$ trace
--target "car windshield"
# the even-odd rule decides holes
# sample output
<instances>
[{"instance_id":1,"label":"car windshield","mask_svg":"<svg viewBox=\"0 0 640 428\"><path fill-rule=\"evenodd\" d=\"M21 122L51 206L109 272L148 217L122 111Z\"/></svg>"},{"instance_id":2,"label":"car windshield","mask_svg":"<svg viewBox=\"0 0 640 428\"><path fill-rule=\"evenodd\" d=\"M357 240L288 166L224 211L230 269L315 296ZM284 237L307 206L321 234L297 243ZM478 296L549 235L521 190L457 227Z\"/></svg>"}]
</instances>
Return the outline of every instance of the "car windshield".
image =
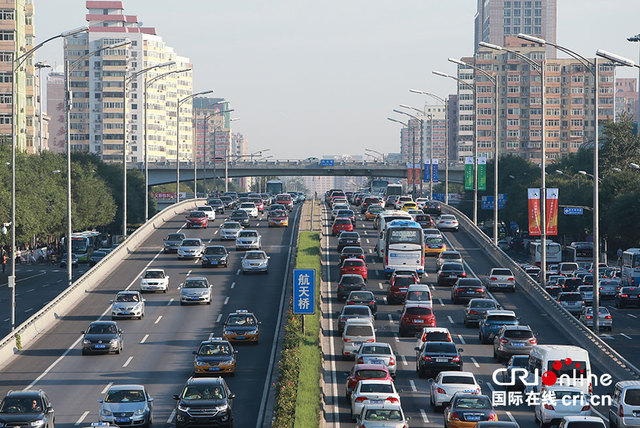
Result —
<instances>
[{"instance_id":1,"label":"car windshield","mask_svg":"<svg viewBox=\"0 0 640 428\"><path fill-rule=\"evenodd\" d=\"M359 234L356 232L342 232L339 237L341 239L357 239L359 238Z\"/></svg>"},{"instance_id":2,"label":"car windshield","mask_svg":"<svg viewBox=\"0 0 640 428\"><path fill-rule=\"evenodd\" d=\"M394 393L392 384L388 383L362 383L360 389L360 393Z\"/></svg>"},{"instance_id":3,"label":"car windshield","mask_svg":"<svg viewBox=\"0 0 640 428\"><path fill-rule=\"evenodd\" d=\"M117 333L117 329L115 325L116 324L96 324L90 326L87 332L87 334L115 334Z\"/></svg>"},{"instance_id":4,"label":"car windshield","mask_svg":"<svg viewBox=\"0 0 640 428\"><path fill-rule=\"evenodd\" d=\"M414 306L406 308L405 314L409 315L420 316L427 316L432 315L432 312L430 308L426 307L412 307Z\"/></svg>"},{"instance_id":5,"label":"car windshield","mask_svg":"<svg viewBox=\"0 0 640 428\"><path fill-rule=\"evenodd\" d=\"M227 326L256 326L256 321L254 317L250 315L242 314L238 314L234 315L230 315L227 320Z\"/></svg>"},{"instance_id":6,"label":"car windshield","mask_svg":"<svg viewBox=\"0 0 640 428\"><path fill-rule=\"evenodd\" d=\"M208 206L201 206L203 207L199 207L197 208L201 211L212 211L212 207Z\"/></svg>"},{"instance_id":7,"label":"car windshield","mask_svg":"<svg viewBox=\"0 0 640 428\"><path fill-rule=\"evenodd\" d=\"M455 344L448 342L427 342L425 347L425 351L429 353L447 353L456 354L457 352Z\"/></svg>"},{"instance_id":8,"label":"car windshield","mask_svg":"<svg viewBox=\"0 0 640 428\"><path fill-rule=\"evenodd\" d=\"M164 278L164 272L162 271L146 271L145 274L144 278L147 279L153 279Z\"/></svg>"},{"instance_id":9,"label":"car windshield","mask_svg":"<svg viewBox=\"0 0 640 428\"><path fill-rule=\"evenodd\" d=\"M402 421L403 419L400 410L375 409L367 409L365 416L365 421Z\"/></svg>"},{"instance_id":10,"label":"car windshield","mask_svg":"<svg viewBox=\"0 0 640 428\"><path fill-rule=\"evenodd\" d=\"M449 342L449 335L445 332L430 332L426 334L426 340L424 341L431 342Z\"/></svg>"},{"instance_id":11,"label":"car windshield","mask_svg":"<svg viewBox=\"0 0 640 428\"><path fill-rule=\"evenodd\" d=\"M220 246L215 246L217 247L207 247L205 250L205 255L224 255L226 254L226 250L224 247Z\"/></svg>"},{"instance_id":12,"label":"car windshield","mask_svg":"<svg viewBox=\"0 0 640 428\"><path fill-rule=\"evenodd\" d=\"M186 239L182 242L181 246L186 247L193 247L200 246L201 244L200 240L192 239Z\"/></svg>"},{"instance_id":13,"label":"car windshield","mask_svg":"<svg viewBox=\"0 0 640 428\"><path fill-rule=\"evenodd\" d=\"M110 390L107 394L104 400L105 402L114 403L137 402L145 402L145 393L141 390Z\"/></svg>"},{"instance_id":14,"label":"car windshield","mask_svg":"<svg viewBox=\"0 0 640 428\"><path fill-rule=\"evenodd\" d=\"M259 234L255 231L243 231L239 233L238 237L257 237L258 235Z\"/></svg>"},{"instance_id":15,"label":"car windshield","mask_svg":"<svg viewBox=\"0 0 640 428\"><path fill-rule=\"evenodd\" d=\"M391 349L387 346L374 345L371 345L367 346L363 346L360 352L361 355L364 354L390 355L391 355Z\"/></svg>"},{"instance_id":16,"label":"car windshield","mask_svg":"<svg viewBox=\"0 0 640 428\"><path fill-rule=\"evenodd\" d=\"M368 316L370 312L368 307L364 306L363 307L353 306L345 306L343 309L342 315L344 316L355 315L363 315Z\"/></svg>"},{"instance_id":17,"label":"car windshield","mask_svg":"<svg viewBox=\"0 0 640 428\"><path fill-rule=\"evenodd\" d=\"M452 375L447 375L442 377L441 383L444 384L466 384L473 385L476 383L474 378L470 376Z\"/></svg>"},{"instance_id":18,"label":"car windshield","mask_svg":"<svg viewBox=\"0 0 640 428\"><path fill-rule=\"evenodd\" d=\"M269 215L269 216L274 217L282 217L286 216L286 212L282 210L273 210Z\"/></svg>"},{"instance_id":19,"label":"car windshield","mask_svg":"<svg viewBox=\"0 0 640 428\"><path fill-rule=\"evenodd\" d=\"M353 217L354 215L353 211L341 209L342 210L338 210L337 215L341 217Z\"/></svg>"},{"instance_id":20,"label":"car windshield","mask_svg":"<svg viewBox=\"0 0 640 428\"><path fill-rule=\"evenodd\" d=\"M364 282L363 278L359 275L345 275L341 277L340 282L342 284L360 284Z\"/></svg>"},{"instance_id":21,"label":"car windshield","mask_svg":"<svg viewBox=\"0 0 640 428\"><path fill-rule=\"evenodd\" d=\"M226 394L223 388L218 384L195 384L186 386L183 392L182 397L183 400L221 400L226 398Z\"/></svg>"},{"instance_id":22,"label":"car windshield","mask_svg":"<svg viewBox=\"0 0 640 428\"><path fill-rule=\"evenodd\" d=\"M473 301L469 304L470 308L479 308L484 309L495 308L496 306L494 302L492 301Z\"/></svg>"},{"instance_id":23,"label":"car windshield","mask_svg":"<svg viewBox=\"0 0 640 428\"><path fill-rule=\"evenodd\" d=\"M186 280L183 286L183 288L207 288L208 286L206 280L201 280L189 279L191 280Z\"/></svg>"},{"instance_id":24,"label":"car windshield","mask_svg":"<svg viewBox=\"0 0 640 428\"><path fill-rule=\"evenodd\" d=\"M266 259L266 255L262 252L250 252L245 255L246 260L247 259L252 260L259 260Z\"/></svg>"},{"instance_id":25,"label":"car windshield","mask_svg":"<svg viewBox=\"0 0 640 428\"><path fill-rule=\"evenodd\" d=\"M487 397L458 397L452 405L452 407L463 409L491 409L492 407L490 402Z\"/></svg>"},{"instance_id":26,"label":"car windshield","mask_svg":"<svg viewBox=\"0 0 640 428\"><path fill-rule=\"evenodd\" d=\"M223 224L222 228L225 229L229 230L230 229L232 230L241 228L241 226L239 223L235 222L228 222Z\"/></svg>"},{"instance_id":27,"label":"car windshield","mask_svg":"<svg viewBox=\"0 0 640 428\"><path fill-rule=\"evenodd\" d=\"M43 407L40 398L36 396L30 397L11 397L9 396L4 399L0 405L0 413L16 414L27 413L40 413L43 411ZM10 423L6 426L13 425L13 424Z\"/></svg>"},{"instance_id":28,"label":"car windshield","mask_svg":"<svg viewBox=\"0 0 640 428\"><path fill-rule=\"evenodd\" d=\"M167 238L168 241L180 241L184 239L184 235L180 234L169 234Z\"/></svg>"},{"instance_id":29,"label":"car windshield","mask_svg":"<svg viewBox=\"0 0 640 428\"><path fill-rule=\"evenodd\" d=\"M191 212L189 216L193 218L201 218L206 216L206 214L204 212L200 211L194 211L196 212Z\"/></svg>"},{"instance_id":30,"label":"car windshield","mask_svg":"<svg viewBox=\"0 0 640 428\"><path fill-rule=\"evenodd\" d=\"M509 329L504 331L504 337L512 339L529 339L533 337L533 333L529 330L525 330L521 329L513 330Z\"/></svg>"},{"instance_id":31,"label":"car windshield","mask_svg":"<svg viewBox=\"0 0 640 428\"><path fill-rule=\"evenodd\" d=\"M360 255L364 253L363 249L359 247L345 247L343 250L342 254L346 256L347 255Z\"/></svg>"},{"instance_id":32,"label":"car windshield","mask_svg":"<svg viewBox=\"0 0 640 428\"><path fill-rule=\"evenodd\" d=\"M223 356L231 354L231 349L229 345L224 343L209 343L201 345L197 355L208 356Z\"/></svg>"},{"instance_id":33,"label":"car windshield","mask_svg":"<svg viewBox=\"0 0 640 428\"><path fill-rule=\"evenodd\" d=\"M383 370L363 369L362 370L358 370L355 375L360 378L367 379L383 379L387 377L387 372Z\"/></svg>"},{"instance_id":34,"label":"car windshield","mask_svg":"<svg viewBox=\"0 0 640 428\"><path fill-rule=\"evenodd\" d=\"M122 294L118 294L116 297L115 301L118 302L139 302L140 300L138 295L136 294L124 293Z\"/></svg>"},{"instance_id":35,"label":"car windshield","mask_svg":"<svg viewBox=\"0 0 640 428\"><path fill-rule=\"evenodd\" d=\"M515 367L522 368L527 367L529 357L527 356L514 356L511 363L510 367Z\"/></svg>"}]
</instances>

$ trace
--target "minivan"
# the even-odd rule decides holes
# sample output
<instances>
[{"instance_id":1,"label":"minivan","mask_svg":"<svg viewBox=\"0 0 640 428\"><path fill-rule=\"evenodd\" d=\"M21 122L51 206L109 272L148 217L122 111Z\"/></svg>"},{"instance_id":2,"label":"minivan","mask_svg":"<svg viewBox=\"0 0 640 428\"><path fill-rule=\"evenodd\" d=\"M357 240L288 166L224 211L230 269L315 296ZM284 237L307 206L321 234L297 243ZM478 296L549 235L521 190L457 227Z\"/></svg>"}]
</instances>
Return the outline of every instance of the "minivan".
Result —
<instances>
[{"instance_id":1,"label":"minivan","mask_svg":"<svg viewBox=\"0 0 640 428\"><path fill-rule=\"evenodd\" d=\"M537 381L534 391L541 392L543 388L542 379L542 374L548 371L554 373L557 377L556 386L567 386L580 388L583 393L588 394L592 394L591 373L591 368L589 355L587 351L579 347L568 345L534 345L529 355L529 361L527 369L530 382ZM561 362L561 367L557 369L557 362ZM534 376L536 369L538 374ZM571 364L566 364L568 360Z\"/></svg>"},{"instance_id":2,"label":"minivan","mask_svg":"<svg viewBox=\"0 0 640 428\"><path fill-rule=\"evenodd\" d=\"M578 270L578 266L577 263L573 262L563 262L559 264L558 268L559 274L561 274L567 276L573 276L576 271Z\"/></svg>"},{"instance_id":3,"label":"minivan","mask_svg":"<svg viewBox=\"0 0 640 428\"><path fill-rule=\"evenodd\" d=\"M363 343L376 341L375 330L373 324L370 320L361 319L355 318L357 319L348 319L345 324L344 330L342 334L342 343L343 341L342 351L343 357L354 357Z\"/></svg>"},{"instance_id":4,"label":"minivan","mask_svg":"<svg viewBox=\"0 0 640 428\"><path fill-rule=\"evenodd\" d=\"M634 380L621 381L616 383L614 389L611 406L609 408L609 427L623 428L636 427L640 426L640 381Z\"/></svg>"}]
</instances>

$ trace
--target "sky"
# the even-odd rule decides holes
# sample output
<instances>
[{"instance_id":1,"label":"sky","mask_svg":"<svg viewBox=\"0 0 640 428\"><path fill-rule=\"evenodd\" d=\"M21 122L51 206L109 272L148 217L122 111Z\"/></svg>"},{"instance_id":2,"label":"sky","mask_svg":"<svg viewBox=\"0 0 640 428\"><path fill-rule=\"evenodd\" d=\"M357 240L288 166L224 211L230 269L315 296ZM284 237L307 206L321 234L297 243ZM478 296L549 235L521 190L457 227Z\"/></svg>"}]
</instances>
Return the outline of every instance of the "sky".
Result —
<instances>
[{"instance_id":1,"label":"sky","mask_svg":"<svg viewBox=\"0 0 640 428\"><path fill-rule=\"evenodd\" d=\"M400 125L387 120L388 116L404 119L391 111L402 103L422 108L426 101L424 96L408 93L411 87L445 96L455 92L455 82L432 74L433 69L454 74L455 66L446 59L473 55L473 20L476 10L476 0L184 0L124 0L126 14L137 15L144 26L155 26L159 35L179 54L190 58L194 66L194 91L214 89L213 95L230 100L238 121L233 122L233 131L241 132L248 139L250 152L268 149L275 159L296 159L333 154L364 154L366 148L387 153L400 151ZM558 0L558 43L591 58L598 48L637 60L640 44L627 42L626 37L640 33L640 0ZM85 0L35 0L36 41L85 24ZM37 59L60 66L63 61L62 42L53 42L38 51ZM638 76L632 69L619 70L618 77Z\"/></svg>"}]
</instances>

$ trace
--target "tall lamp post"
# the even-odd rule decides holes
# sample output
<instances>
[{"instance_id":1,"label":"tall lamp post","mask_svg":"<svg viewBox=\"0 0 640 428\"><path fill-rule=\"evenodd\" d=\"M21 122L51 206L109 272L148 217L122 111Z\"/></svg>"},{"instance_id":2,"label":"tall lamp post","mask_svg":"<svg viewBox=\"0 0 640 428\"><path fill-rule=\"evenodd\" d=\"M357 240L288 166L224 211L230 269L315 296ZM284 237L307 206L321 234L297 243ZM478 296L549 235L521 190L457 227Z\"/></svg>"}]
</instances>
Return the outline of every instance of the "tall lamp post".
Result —
<instances>
[{"instance_id":1,"label":"tall lamp post","mask_svg":"<svg viewBox=\"0 0 640 428\"><path fill-rule=\"evenodd\" d=\"M639 106L636 119L638 124L637 125L637 134L640 135L640 108ZM630 42L640 42L640 34L636 35L628 38L626 39ZM639 71L639 78L638 82L640 85L640 68ZM640 99L638 105L640 106ZM614 102L615 100L615 94L614 96ZM639 54L640 56L640 51ZM640 62L640 57L639 60Z\"/></svg>"},{"instance_id":2,"label":"tall lamp post","mask_svg":"<svg viewBox=\"0 0 640 428\"><path fill-rule=\"evenodd\" d=\"M430 165L429 163L430 173L429 186L430 200L434 199L433 198L433 169L432 165L433 159L433 115L428 113L424 110L418 109L418 108L403 104L398 105L402 108L409 109L413 110L422 115L429 118L430 126L429 140L430 144ZM420 121L420 132L421 140L420 144L421 162L422 167L425 167L424 150L423 144L424 138L424 119L419 119L414 116L410 116ZM420 186L420 192L422 196L422 179L421 177ZM407 114L400 111L395 110L393 111L402 114Z\"/></svg>"},{"instance_id":3,"label":"tall lamp post","mask_svg":"<svg viewBox=\"0 0 640 428\"><path fill-rule=\"evenodd\" d=\"M419 122L420 126L420 159L421 165L419 169L421 172L424 165L424 152L423 148L424 134L424 120L414 115L395 109L394 108L393 112L405 115ZM420 180L420 194L422 197L423 191L423 178L421 175ZM413 109L422 114L426 114L421 110L410 107L408 107ZM414 167L415 169L415 148L414 151ZM413 177L414 186L415 188L415 173ZM399 105L404 108L404 105ZM415 196L415 190L414 192L414 198Z\"/></svg>"},{"instance_id":4,"label":"tall lamp post","mask_svg":"<svg viewBox=\"0 0 640 428\"><path fill-rule=\"evenodd\" d=\"M385 161L385 157L384 153L368 148L365 148L365 152L370 152L376 154L380 156L382 161L384 162Z\"/></svg>"},{"instance_id":5,"label":"tall lamp post","mask_svg":"<svg viewBox=\"0 0 640 428\"><path fill-rule=\"evenodd\" d=\"M44 148L43 137L43 122L42 95L42 68L51 68L51 66L45 62L39 62L33 65L37 69L38 73L38 123L39 127L38 132L38 149L41 154Z\"/></svg>"},{"instance_id":6,"label":"tall lamp post","mask_svg":"<svg viewBox=\"0 0 640 428\"><path fill-rule=\"evenodd\" d=\"M230 109L222 111L217 111L205 116L204 119L204 135L203 139L205 170L206 171L206 150L208 131L208 124L210 119L218 115L229 113L235 111L234 109ZM216 178L217 180L216 167L216 129L214 123L213 148L212 147L213 155L213 172L214 188L217 189L217 185ZM230 102L227 100L222 100L212 104L215 105L223 104ZM206 188L206 173L205 174L205 190Z\"/></svg>"},{"instance_id":7,"label":"tall lamp post","mask_svg":"<svg viewBox=\"0 0 640 428\"><path fill-rule=\"evenodd\" d=\"M407 136L411 135L412 155L412 169L411 169L413 189L412 190L414 197L416 193L415 174L414 170L415 166L415 145L413 141L413 136L408 122L406 123L399 120L393 118L387 117L387 119L393 122L398 123L406 127L407 127Z\"/></svg>"}]
</instances>

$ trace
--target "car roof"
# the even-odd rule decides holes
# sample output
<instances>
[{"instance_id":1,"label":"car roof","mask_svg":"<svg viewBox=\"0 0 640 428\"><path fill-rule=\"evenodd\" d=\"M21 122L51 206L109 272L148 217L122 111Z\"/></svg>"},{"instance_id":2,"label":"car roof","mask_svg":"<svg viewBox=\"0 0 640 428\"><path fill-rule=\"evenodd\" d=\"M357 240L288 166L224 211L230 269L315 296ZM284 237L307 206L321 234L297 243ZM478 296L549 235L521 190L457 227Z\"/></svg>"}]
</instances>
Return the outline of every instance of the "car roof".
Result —
<instances>
[{"instance_id":1,"label":"car roof","mask_svg":"<svg viewBox=\"0 0 640 428\"><path fill-rule=\"evenodd\" d=\"M123 290L116 293L119 295L123 295L128 294L135 295L139 294L139 291L135 290Z\"/></svg>"},{"instance_id":2,"label":"car roof","mask_svg":"<svg viewBox=\"0 0 640 428\"><path fill-rule=\"evenodd\" d=\"M345 262L349 261L356 262L360 262L364 264L364 260L363 260L360 258L348 258L344 260Z\"/></svg>"},{"instance_id":3,"label":"car roof","mask_svg":"<svg viewBox=\"0 0 640 428\"><path fill-rule=\"evenodd\" d=\"M593 416L564 416L564 420L568 422L588 421L589 422L599 422L603 424L604 426L604 424L603 420L599 417Z\"/></svg>"},{"instance_id":4,"label":"car roof","mask_svg":"<svg viewBox=\"0 0 640 428\"><path fill-rule=\"evenodd\" d=\"M404 416L404 413L400 404L367 404L363 407L368 410L372 409L387 410L400 410Z\"/></svg>"},{"instance_id":5,"label":"car roof","mask_svg":"<svg viewBox=\"0 0 640 428\"><path fill-rule=\"evenodd\" d=\"M514 311L506 310L490 310L486 312L487 316L494 315L507 315L516 316Z\"/></svg>"},{"instance_id":6,"label":"car roof","mask_svg":"<svg viewBox=\"0 0 640 428\"><path fill-rule=\"evenodd\" d=\"M425 289L430 290L429 286L427 284L423 284L421 283L419 284L412 284L407 288L412 289L412 288L416 289Z\"/></svg>"},{"instance_id":7,"label":"car roof","mask_svg":"<svg viewBox=\"0 0 640 428\"><path fill-rule=\"evenodd\" d=\"M362 276L358 274L345 274L341 276L341 279L345 277L355 277L362 278ZM355 260L359 260L361 259L357 259Z\"/></svg>"},{"instance_id":8,"label":"car roof","mask_svg":"<svg viewBox=\"0 0 640 428\"><path fill-rule=\"evenodd\" d=\"M253 232L257 233L257 230L251 229L243 229L242 233L243 232Z\"/></svg>"},{"instance_id":9,"label":"car roof","mask_svg":"<svg viewBox=\"0 0 640 428\"><path fill-rule=\"evenodd\" d=\"M108 389L111 390L130 390L135 389L139 390L143 390L146 388L142 385L134 384L125 384L123 385L113 385Z\"/></svg>"},{"instance_id":10,"label":"car roof","mask_svg":"<svg viewBox=\"0 0 640 428\"><path fill-rule=\"evenodd\" d=\"M351 319L348 319L345 324L345 330L346 328L346 324L364 325L368 325L373 327L373 323L370 320L361 318L355 318Z\"/></svg>"},{"instance_id":11,"label":"car roof","mask_svg":"<svg viewBox=\"0 0 640 428\"><path fill-rule=\"evenodd\" d=\"M623 380L625 381L620 381L616 383L616 386L618 386L622 388L631 387L640 387L640 380Z\"/></svg>"},{"instance_id":12,"label":"car roof","mask_svg":"<svg viewBox=\"0 0 640 428\"><path fill-rule=\"evenodd\" d=\"M462 376L473 377L475 380L475 375L471 372L467 371L441 371L440 374L444 376L448 375L455 376Z\"/></svg>"},{"instance_id":13,"label":"car roof","mask_svg":"<svg viewBox=\"0 0 640 428\"><path fill-rule=\"evenodd\" d=\"M504 327L505 331L508 330L516 330L527 331L531 331L531 328L527 325L505 325Z\"/></svg>"},{"instance_id":14,"label":"car roof","mask_svg":"<svg viewBox=\"0 0 640 428\"><path fill-rule=\"evenodd\" d=\"M452 254L461 256L461 253L457 251L447 250L442 252L441 251L440 255L452 255Z\"/></svg>"},{"instance_id":15,"label":"car roof","mask_svg":"<svg viewBox=\"0 0 640 428\"><path fill-rule=\"evenodd\" d=\"M187 384L223 384L224 380L220 377L192 377L187 380Z\"/></svg>"},{"instance_id":16,"label":"car roof","mask_svg":"<svg viewBox=\"0 0 640 428\"><path fill-rule=\"evenodd\" d=\"M145 270L147 271L146 272L154 271L153 272L159 271L164 272L164 269L158 268L150 268Z\"/></svg>"},{"instance_id":17,"label":"car roof","mask_svg":"<svg viewBox=\"0 0 640 428\"><path fill-rule=\"evenodd\" d=\"M387 347L391 349L391 345L387 343L383 342L368 342L362 345L371 346L382 346Z\"/></svg>"},{"instance_id":18,"label":"car roof","mask_svg":"<svg viewBox=\"0 0 640 428\"><path fill-rule=\"evenodd\" d=\"M438 332L445 333L443 332L449 333L449 332L448 328L442 327L424 327L423 329L423 333Z\"/></svg>"},{"instance_id":19,"label":"car roof","mask_svg":"<svg viewBox=\"0 0 640 428\"><path fill-rule=\"evenodd\" d=\"M394 381L390 379L364 379L359 381L360 384L369 384L384 383L393 384Z\"/></svg>"},{"instance_id":20,"label":"car roof","mask_svg":"<svg viewBox=\"0 0 640 428\"><path fill-rule=\"evenodd\" d=\"M366 305L344 305L342 309L342 311L343 311L350 308L365 308L369 309L370 308Z\"/></svg>"},{"instance_id":21,"label":"car roof","mask_svg":"<svg viewBox=\"0 0 640 428\"><path fill-rule=\"evenodd\" d=\"M191 276L189 277L184 281L189 280L207 280L207 278L205 277L199 276L201 277L195 276Z\"/></svg>"},{"instance_id":22,"label":"car roof","mask_svg":"<svg viewBox=\"0 0 640 428\"><path fill-rule=\"evenodd\" d=\"M44 393L43 392L42 390L22 390L18 391L10 391L6 394L11 396L20 397L26 397L39 396Z\"/></svg>"},{"instance_id":23,"label":"car roof","mask_svg":"<svg viewBox=\"0 0 640 428\"><path fill-rule=\"evenodd\" d=\"M384 365L382 364L356 364L355 363L354 368L355 371L360 370L381 370L388 371Z\"/></svg>"}]
</instances>

